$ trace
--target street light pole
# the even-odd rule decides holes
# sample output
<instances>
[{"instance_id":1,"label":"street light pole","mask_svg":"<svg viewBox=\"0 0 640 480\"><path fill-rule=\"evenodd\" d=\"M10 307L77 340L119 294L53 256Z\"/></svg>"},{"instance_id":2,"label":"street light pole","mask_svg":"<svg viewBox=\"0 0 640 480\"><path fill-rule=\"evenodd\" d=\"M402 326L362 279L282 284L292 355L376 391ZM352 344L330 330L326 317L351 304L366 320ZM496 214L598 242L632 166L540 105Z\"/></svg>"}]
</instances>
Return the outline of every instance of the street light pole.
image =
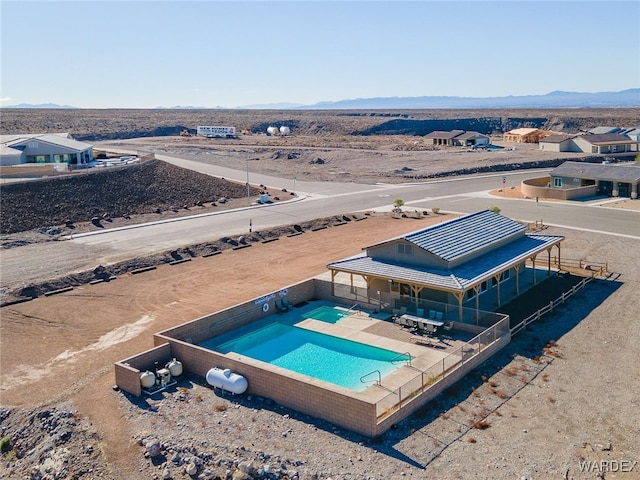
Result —
<instances>
[{"instance_id":1,"label":"street light pole","mask_svg":"<svg viewBox=\"0 0 640 480\"><path fill-rule=\"evenodd\" d=\"M247 159L246 164L246 176L247 194L248 206L252 205L251 204L250 199L250 193L249 174L249 162Z\"/></svg>"}]
</instances>

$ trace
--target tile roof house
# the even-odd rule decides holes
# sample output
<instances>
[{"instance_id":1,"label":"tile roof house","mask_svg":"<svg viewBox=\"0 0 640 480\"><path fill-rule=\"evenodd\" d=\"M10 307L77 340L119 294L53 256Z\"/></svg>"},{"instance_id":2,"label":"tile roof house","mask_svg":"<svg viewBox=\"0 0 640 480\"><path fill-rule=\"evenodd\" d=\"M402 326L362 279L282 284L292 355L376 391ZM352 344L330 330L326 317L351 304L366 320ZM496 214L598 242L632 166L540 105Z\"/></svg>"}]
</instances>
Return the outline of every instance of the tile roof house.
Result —
<instances>
[{"instance_id":1,"label":"tile roof house","mask_svg":"<svg viewBox=\"0 0 640 480\"><path fill-rule=\"evenodd\" d=\"M379 243L365 247L360 255L331 263L326 267L331 271L332 279L340 272L364 277L370 290L394 291L415 310L425 301L458 306L461 317L463 307L490 310L519 295L526 283L533 285L537 282L535 264L537 256L546 251L548 255L547 274L551 269L551 249L556 246L560 258L560 244L565 238L561 236L528 234L526 225L488 210L484 210ZM528 259L533 265L532 269L524 266Z\"/></svg>"}]
</instances>

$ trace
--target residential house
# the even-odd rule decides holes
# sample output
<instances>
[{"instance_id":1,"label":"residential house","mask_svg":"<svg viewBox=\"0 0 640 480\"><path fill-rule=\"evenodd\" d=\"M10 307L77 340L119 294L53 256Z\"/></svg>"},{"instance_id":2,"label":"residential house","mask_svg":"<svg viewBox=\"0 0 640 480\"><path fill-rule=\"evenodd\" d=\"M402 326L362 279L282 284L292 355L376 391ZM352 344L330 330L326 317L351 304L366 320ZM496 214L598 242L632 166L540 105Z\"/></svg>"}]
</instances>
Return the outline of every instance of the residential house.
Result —
<instances>
[{"instance_id":1,"label":"residential house","mask_svg":"<svg viewBox=\"0 0 640 480\"><path fill-rule=\"evenodd\" d=\"M566 162L550 171L550 189L580 189L589 194L629 197L637 200L640 181L640 165L636 162L629 162L614 164L607 164L579 162ZM593 187L587 190L583 187Z\"/></svg>"},{"instance_id":2,"label":"residential house","mask_svg":"<svg viewBox=\"0 0 640 480\"><path fill-rule=\"evenodd\" d=\"M92 145L87 143L74 140L68 133L54 133L50 134L34 134L4 135L0 136L0 166L8 166L26 164L46 164L65 163L71 166L85 166L94 161Z\"/></svg>"},{"instance_id":3,"label":"residential house","mask_svg":"<svg viewBox=\"0 0 640 480\"><path fill-rule=\"evenodd\" d=\"M451 131L434 131L424 136L425 140L430 140L433 145L470 147L482 145L489 145L490 141L490 136L474 131L453 130Z\"/></svg>"}]
</instances>

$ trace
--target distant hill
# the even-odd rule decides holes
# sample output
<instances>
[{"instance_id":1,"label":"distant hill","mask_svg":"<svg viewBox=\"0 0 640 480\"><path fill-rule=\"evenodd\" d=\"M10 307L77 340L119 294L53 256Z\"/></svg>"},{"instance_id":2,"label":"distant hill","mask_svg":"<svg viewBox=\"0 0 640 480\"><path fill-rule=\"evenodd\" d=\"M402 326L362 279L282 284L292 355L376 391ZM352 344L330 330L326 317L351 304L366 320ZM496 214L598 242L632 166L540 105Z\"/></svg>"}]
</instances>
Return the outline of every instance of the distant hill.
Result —
<instances>
[{"instance_id":1,"label":"distant hill","mask_svg":"<svg viewBox=\"0 0 640 480\"><path fill-rule=\"evenodd\" d=\"M354 109L483 109L506 108L599 108L622 107L640 107L640 88L614 92L587 93L556 91L543 95L514 96L498 97L465 97L443 96L401 97L385 97L344 100L333 102L321 102L314 105L304 106L296 108L311 110Z\"/></svg>"}]
</instances>

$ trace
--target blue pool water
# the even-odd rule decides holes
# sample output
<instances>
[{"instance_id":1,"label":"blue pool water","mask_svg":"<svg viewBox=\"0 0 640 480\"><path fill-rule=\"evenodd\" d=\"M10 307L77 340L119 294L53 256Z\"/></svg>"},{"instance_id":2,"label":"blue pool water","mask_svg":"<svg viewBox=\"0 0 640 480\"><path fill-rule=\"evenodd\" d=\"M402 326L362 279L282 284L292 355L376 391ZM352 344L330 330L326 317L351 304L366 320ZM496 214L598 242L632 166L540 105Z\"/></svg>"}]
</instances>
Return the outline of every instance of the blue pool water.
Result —
<instances>
[{"instance_id":1,"label":"blue pool water","mask_svg":"<svg viewBox=\"0 0 640 480\"><path fill-rule=\"evenodd\" d=\"M306 318L310 318L334 324L346 317L352 314L349 312L334 308L330 306L321 306L303 315Z\"/></svg>"},{"instance_id":2,"label":"blue pool water","mask_svg":"<svg viewBox=\"0 0 640 480\"><path fill-rule=\"evenodd\" d=\"M311 377L332 383L356 391L361 391L371 385L373 380L377 380L377 375L367 376L368 383L361 382L361 377L378 369L383 377L403 365L409 358L396 352L285 324L274 323L260 329L218 345L211 341L204 342L201 346L223 353L234 352Z\"/></svg>"}]
</instances>

